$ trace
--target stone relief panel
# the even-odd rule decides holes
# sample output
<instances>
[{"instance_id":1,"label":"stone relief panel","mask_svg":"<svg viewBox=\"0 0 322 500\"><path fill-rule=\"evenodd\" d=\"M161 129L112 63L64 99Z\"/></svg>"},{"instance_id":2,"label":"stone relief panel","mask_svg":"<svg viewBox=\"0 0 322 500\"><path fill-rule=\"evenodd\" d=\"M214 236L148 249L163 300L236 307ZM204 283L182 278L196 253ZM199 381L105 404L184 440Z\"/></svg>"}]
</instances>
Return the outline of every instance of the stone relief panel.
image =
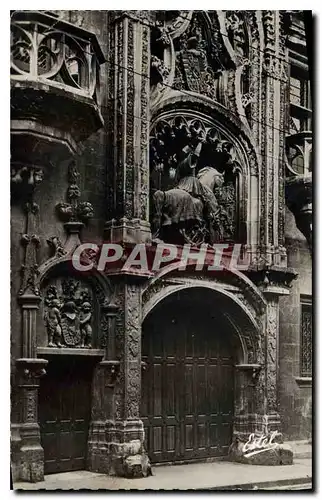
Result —
<instances>
[{"instance_id":1,"label":"stone relief panel","mask_svg":"<svg viewBox=\"0 0 322 500\"><path fill-rule=\"evenodd\" d=\"M198 246L202 242L235 241L238 237L238 217L240 193L243 188L243 181L241 161L234 144L211 121L192 113L184 112L173 116L161 118L153 125L150 135L150 190L152 197L152 229L154 238L176 244L190 243Z\"/></svg>"},{"instance_id":2,"label":"stone relief panel","mask_svg":"<svg viewBox=\"0 0 322 500\"><path fill-rule=\"evenodd\" d=\"M93 316L95 309L93 294L92 290L83 283L74 279L57 279L54 284L49 285L44 294L44 324L47 334L47 343L48 347L74 347L91 348L93 340L92 336L93 332L94 318Z\"/></svg>"}]
</instances>

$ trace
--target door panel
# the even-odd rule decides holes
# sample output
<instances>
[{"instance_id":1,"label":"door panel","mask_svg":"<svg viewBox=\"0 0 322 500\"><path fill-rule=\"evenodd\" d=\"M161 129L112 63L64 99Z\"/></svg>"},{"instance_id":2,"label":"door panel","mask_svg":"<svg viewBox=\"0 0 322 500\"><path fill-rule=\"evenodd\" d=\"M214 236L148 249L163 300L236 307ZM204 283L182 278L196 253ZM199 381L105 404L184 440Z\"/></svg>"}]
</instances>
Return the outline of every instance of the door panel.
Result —
<instances>
[{"instance_id":1,"label":"door panel","mask_svg":"<svg viewBox=\"0 0 322 500\"><path fill-rule=\"evenodd\" d=\"M231 441L233 413L233 364L227 332L218 318L209 318L209 311L194 307L181 307L178 303L167 305L166 310L155 311L143 324L142 359L148 366L143 375L141 415L146 431L146 446L152 462L178 461L226 455Z\"/></svg>"},{"instance_id":2,"label":"door panel","mask_svg":"<svg viewBox=\"0 0 322 500\"><path fill-rule=\"evenodd\" d=\"M39 418L41 437L45 460L45 474L85 469L87 441L91 401L91 388L92 368L85 362L81 362L69 356L65 359L59 355L59 360L53 359L49 361L46 377L42 378L39 393Z\"/></svg>"}]
</instances>

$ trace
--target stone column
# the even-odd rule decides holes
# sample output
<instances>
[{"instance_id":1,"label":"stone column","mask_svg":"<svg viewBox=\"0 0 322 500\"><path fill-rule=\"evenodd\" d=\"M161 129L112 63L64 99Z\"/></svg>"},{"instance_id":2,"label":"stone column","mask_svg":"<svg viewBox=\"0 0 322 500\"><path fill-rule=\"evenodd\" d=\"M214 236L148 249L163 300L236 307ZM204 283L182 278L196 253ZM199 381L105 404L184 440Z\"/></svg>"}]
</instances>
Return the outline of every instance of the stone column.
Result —
<instances>
[{"instance_id":1,"label":"stone column","mask_svg":"<svg viewBox=\"0 0 322 500\"><path fill-rule=\"evenodd\" d=\"M110 13L109 42L109 118L108 129L110 149L109 153L110 163L108 169L108 215L105 227L105 240L122 243L146 243L151 241L149 218L149 125L150 115L149 104L150 82L150 32L153 13L149 11L115 11ZM141 283L144 278L137 275L125 275L114 273L113 279L115 284L115 302L118 307L115 328L115 357L119 364L113 399L114 418L106 423L107 448L111 457L111 473L128 477L148 475L149 467L148 460L144 450L144 431L140 415L141 389Z\"/></svg>"},{"instance_id":2,"label":"stone column","mask_svg":"<svg viewBox=\"0 0 322 500\"><path fill-rule=\"evenodd\" d=\"M119 311L116 321L116 351L120 361L120 372L115 391L115 427L110 432L110 443L113 439L115 444L110 447L113 462L112 471L118 475L128 477L144 477L150 473L149 461L144 448L144 431L143 424L140 418L141 390L141 289L142 279L132 276L119 277L116 286Z\"/></svg>"},{"instance_id":3,"label":"stone column","mask_svg":"<svg viewBox=\"0 0 322 500\"><path fill-rule=\"evenodd\" d=\"M110 19L109 82L109 121L108 128L110 151L110 164L108 168L108 184L109 188L108 199L108 218L105 229L105 237L107 241L133 242L137 243L149 241L151 237L149 219L149 118L150 66L150 33L151 15L150 11L113 11Z\"/></svg>"}]
</instances>

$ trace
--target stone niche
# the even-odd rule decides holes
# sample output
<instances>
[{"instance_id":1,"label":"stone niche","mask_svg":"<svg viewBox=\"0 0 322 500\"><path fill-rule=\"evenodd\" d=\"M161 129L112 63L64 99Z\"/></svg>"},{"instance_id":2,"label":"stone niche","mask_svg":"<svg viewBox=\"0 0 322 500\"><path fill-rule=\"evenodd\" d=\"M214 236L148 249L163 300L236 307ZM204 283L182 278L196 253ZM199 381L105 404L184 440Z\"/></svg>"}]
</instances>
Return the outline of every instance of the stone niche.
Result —
<instances>
[{"instance_id":1,"label":"stone niche","mask_svg":"<svg viewBox=\"0 0 322 500\"><path fill-rule=\"evenodd\" d=\"M197 246L204 242L209 243L240 241L245 240L246 201L247 197L246 186L247 175L243 166L243 158L230 135L205 115L195 112L185 110L180 113L167 112L157 119L152 128L150 136L150 170L151 218L153 236L166 242L176 244L192 243Z\"/></svg>"},{"instance_id":2,"label":"stone niche","mask_svg":"<svg viewBox=\"0 0 322 500\"><path fill-rule=\"evenodd\" d=\"M102 303L104 299L102 292L89 281L72 276L57 276L47 280L43 284L42 290L41 319L38 324L38 328L37 343L38 347L59 348L65 349L72 348L95 349L102 348L105 344L105 331L104 324L100 325L100 320L101 316L100 311Z\"/></svg>"}]
</instances>

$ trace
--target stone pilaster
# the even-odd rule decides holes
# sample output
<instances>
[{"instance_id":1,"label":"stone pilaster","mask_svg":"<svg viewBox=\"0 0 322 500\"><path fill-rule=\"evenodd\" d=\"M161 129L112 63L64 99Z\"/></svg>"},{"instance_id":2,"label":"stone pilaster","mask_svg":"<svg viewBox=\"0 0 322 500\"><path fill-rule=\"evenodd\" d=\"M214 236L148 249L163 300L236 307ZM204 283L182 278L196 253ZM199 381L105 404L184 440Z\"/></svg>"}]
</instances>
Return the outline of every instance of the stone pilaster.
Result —
<instances>
[{"instance_id":1,"label":"stone pilaster","mask_svg":"<svg viewBox=\"0 0 322 500\"><path fill-rule=\"evenodd\" d=\"M15 394L19 409L19 418L17 423L13 425L12 432L11 460L13 471L13 479L32 482L42 481L44 477L44 453L41 445L40 432L38 422L38 398L39 378L45 374L45 367L49 361L37 358L37 344L36 333L37 313L41 300L38 279L38 257L39 239L37 235L39 206L34 201L34 189L43 177L40 170L35 171L28 169L27 174L33 177L32 187L25 199L24 208L26 213L25 224L25 230L21 240L24 251L23 261L21 269L22 280L18 296L18 302L22 311L21 340L21 357L15 360L16 367L15 374Z\"/></svg>"},{"instance_id":2,"label":"stone pilaster","mask_svg":"<svg viewBox=\"0 0 322 500\"><path fill-rule=\"evenodd\" d=\"M235 390L236 394L235 399L235 407L234 430L233 434L240 439L247 439L250 434L259 430L261 430L261 424L262 418L258 411L263 405L263 392L260 388L262 381L262 377L260 377L263 366L253 363L255 364L242 364L236 365L235 382Z\"/></svg>"},{"instance_id":3,"label":"stone pilaster","mask_svg":"<svg viewBox=\"0 0 322 500\"><path fill-rule=\"evenodd\" d=\"M16 360L17 372L17 384L20 406L20 423L16 425L12 432L13 436L12 445L12 459L15 475L14 480L33 482L43 481L44 477L44 454L40 439L40 432L38 422L38 398L39 378L45 374L45 367L48 361L43 359L21 358Z\"/></svg>"},{"instance_id":4,"label":"stone pilaster","mask_svg":"<svg viewBox=\"0 0 322 500\"><path fill-rule=\"evenodd\" d=\"M284 150L284 131L286 121L285 110L286 70L284 41L280 21L280 11L262 11L265 39L262 84L262 117L261 152L263 159L263 166L261 180L261 205L260 242L262 250L262 255L268 265L274 265L286 267L286 252L284 246L284 209L285 205L284 184Z\"/></svg>"},{"instance_id":5,"label":"stone pilaster","mask_svg":"<svg viewBox=\"0 0 322 500\"><path fill-rule=\"evenodd\" d=\"M105 238L109 241L144 242L150 240L149 210L149 135L150 49L150 16L149 11L116 11L111 13L110 30L109 90L110 94L109 104L110 110L109 115L110 154L111 162L108 174L109 180L109 209L108 219L105 230Z\"/></svg>"},{"instance_id":6,"label":"stone pilaster","mask_svg":"<svg viewBox=\"0 0 322 500\"><path fill-rule=\"evenodd\" d=\"M110 451L112 458L112 473L122 476L131 477L141 477L150 474L150 464L144 448L144 431L143 424L140 418L141 388L141 280L136 277L120 277L117 286L117 304L119 308L119 313L116 319L116 353L120 360L120 371L115 388L115 425L110 425L107 431Z\"/></svg>"},{"instance_id":7,"label":"stone pilaster","mask_svg":"<svg viewBox=\"0 0 322 500\"><path fill-rule=\"evenodd\" d=\"M114 390L119 374L120 362L115 359L115 324L118 308L115 304L110 303L103 306L103 312L107 326L108 335L105 341L105 355L103 360L96 366L93 379L92 410L92 418L89 432L87 462L88 469L94 472L106 473L109 474L112 468L111 457L111 447L115 440L113 433L115 433L115 399Z\"/></svg>"},{"instance_id":8,"label":"stone pilaster","mask_svg":"<svg viewBox=\"0 0 322 500\"><path fill-rule=\"evenodd\" d=\"M268 296L267 313L266 348L266 413L265 425L267 424L268 431L280 430L280 418L278 408L278 367L279 325L279 313L278 296L274 295Z\"/></svg>"}]
</instances>

